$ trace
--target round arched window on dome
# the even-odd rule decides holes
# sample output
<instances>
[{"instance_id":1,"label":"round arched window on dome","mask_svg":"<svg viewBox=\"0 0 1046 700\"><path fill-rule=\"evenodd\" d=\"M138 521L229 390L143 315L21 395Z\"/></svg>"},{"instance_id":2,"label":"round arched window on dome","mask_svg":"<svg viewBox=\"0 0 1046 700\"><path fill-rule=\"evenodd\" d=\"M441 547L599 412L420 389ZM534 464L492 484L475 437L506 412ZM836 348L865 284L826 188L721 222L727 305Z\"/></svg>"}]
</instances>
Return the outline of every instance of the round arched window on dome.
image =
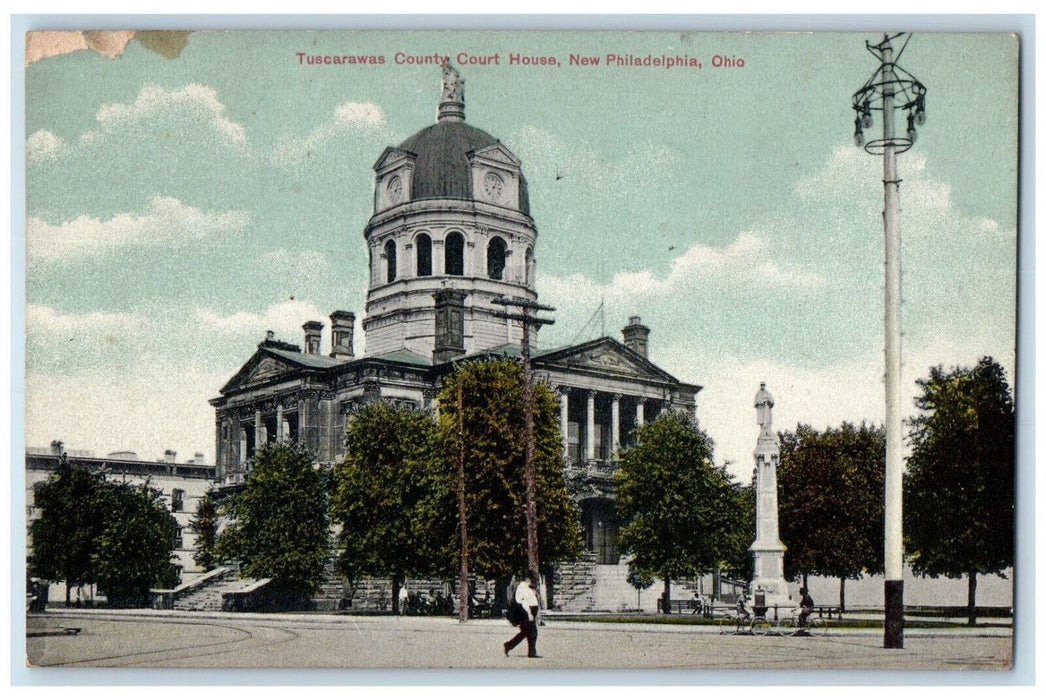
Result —
<instances>
[{"instance_id":1,"label":"round arched window on dome","mask_svg":"<svg viewBox=\"0 0 1046 700\"><path fill-rule=\"evenodd\" d=\"M464 238L462 233L454 232L446 236L444 245L445 267L445 273L448 275L464 276Z\"/></svg>"},{"instance_id":2,"label":"round arched window on dome","mask_svg":"<svg viewBox=\"0 0 1046 700\"><path fill-rule=\"evenodd\" d=\"M395 241L389 239L384 246L384 255L386 259L386 282L389 283L395 281L397 274L397 254Z\"/></svg>"},{"instance_id":3,"label":"round arched window on dome","mask_svg":"<svg viewBox=\"0 0 1046 700\"><path fill-rule=\"evenodd\" d=\"M432 241L429 235L422 233L415 239L416 257L416 275L420 277L432 276Z\"/></svg>"},{"instance_id":4,"label":"round arched window on dome","mask_svg":"<svg viewBox=\"0 0 1046 700\"><path fill-rule=\"evenodd\" d=\"M532 287L534 283L534 261L532 248L528 247L525 252L525 283L528 287Z\"/></svg>"},{"instance_id":5,"label":"round arched window on dome","mask_svg":"<svg viewBox=\"0 0 1046 700\"><path fill-rule=\"evenodd\" d=\"M503 280L506 257L506 243L502 238L495 236L490 241L487 247L487 274L490 279L497 280Z\"/></svg>"}]
</instances>

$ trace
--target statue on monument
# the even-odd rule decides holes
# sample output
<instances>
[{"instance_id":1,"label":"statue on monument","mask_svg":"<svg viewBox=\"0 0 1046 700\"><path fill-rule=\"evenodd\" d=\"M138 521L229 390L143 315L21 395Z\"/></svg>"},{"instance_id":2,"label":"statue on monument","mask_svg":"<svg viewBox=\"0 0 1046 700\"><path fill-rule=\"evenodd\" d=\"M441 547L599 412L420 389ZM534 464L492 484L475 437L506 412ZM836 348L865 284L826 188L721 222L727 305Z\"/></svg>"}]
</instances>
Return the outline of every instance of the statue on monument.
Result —
<instances>
[{"instance_id":1,"label":"statue on monument","mask_svg":"<svg viewBox=\"0 0 1046 700\"><path fill-rule=\"evenodd\" d=\"M772 425L772 409L774 405L773 398L766 389L765 382L761 382L759 390L756 395L755 400L755 407L757 411L757 421L761 429L759 434L769 436L773 436Z\"/></svg>"},{"instance_id":2,"label":"statue on monument","mask_svg":"<svg viewBox=\"0 0 1046 700\"><path fill-rule=\"evenodd\" d=\"M442 70L442 101L447 102L455 102L464 104L464 80L453 66L448 61L443 63Z\"/></svg>"}]
</instances>

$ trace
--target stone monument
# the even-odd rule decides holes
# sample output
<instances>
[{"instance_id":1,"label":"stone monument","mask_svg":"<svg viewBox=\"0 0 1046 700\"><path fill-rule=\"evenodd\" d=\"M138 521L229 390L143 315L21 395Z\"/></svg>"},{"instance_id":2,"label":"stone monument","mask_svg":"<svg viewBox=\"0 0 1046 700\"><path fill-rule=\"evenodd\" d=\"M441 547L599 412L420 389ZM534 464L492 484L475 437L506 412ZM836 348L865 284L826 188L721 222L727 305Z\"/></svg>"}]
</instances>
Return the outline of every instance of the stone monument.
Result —
<instances>
[{"instance_id":1,"label":"stone monument","mask_svg":"<svg viewBox=\"0 0 1046 700\"><path fill-rule=\"evenodd\" d=\"M756 538L749 549L753 560L753 579L750 586L750 593L755 599L757 605L762 604L768 606L788 604L789 600L788 587L784 578L783 561L786 548L779 538L777 484L776 471L780 458L780 442L772 426L772 410L774 402L763 381L754 399L760 431L755 452Z\"/></svg>"}]
</instances>

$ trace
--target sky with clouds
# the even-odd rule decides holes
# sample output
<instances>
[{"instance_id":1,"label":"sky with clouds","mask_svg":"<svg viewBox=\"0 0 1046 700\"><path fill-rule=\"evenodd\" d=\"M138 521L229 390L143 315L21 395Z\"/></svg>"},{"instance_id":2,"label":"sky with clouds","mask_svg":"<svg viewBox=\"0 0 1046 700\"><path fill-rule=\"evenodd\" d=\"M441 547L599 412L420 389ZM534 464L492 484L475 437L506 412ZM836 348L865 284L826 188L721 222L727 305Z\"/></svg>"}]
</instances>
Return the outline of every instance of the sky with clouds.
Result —
<instances>
[{"instance_id":1,"label":"sky with clouds","mask_svg":"<svg viewBox=\"0 0 1046 700\"><path fill-rule=\"evenodd\" d=\"M381 152L434 121L440 71L432 65L396 65L395 55L500 55L500 65L464 65L468 121L496 136L522 160L539 237L536 251L540 299L558 309L540 344L557 346L598 336L600 323L588 323L602 302L606 334L616 336L632 314L652 328L650 358L684 381L700 384L698 417L738 476L748 479L757 427L752 402L760 380L775 394L775 427L882 419L882 161L853 146L850 97L878 65L863 45L873 34L818 34L198 32L171 58L132 38L115 59L87 49L40 59L27 66L26 443L34 447L55 440L100 454L129 448L150 459L168 448L213 459L213 412L207 402L249 357L267 329L299 343L302 323L340 309L363 312L367 259L362 232L373 207L373 165ZM913 149L900 157L905 405L931 365L971 365L983 354L998 358L1013 378L1015 337L1017 84L1017 43L1006 35L916 34L901 58L901 64L928 86L927 120ZM694 56L703 68L606 67L606 54ZM385 65L307 65L299 55L383 55ZM514 54L558 57L559 67L509 66ZM602 57L599 66L570 66L570 54ZM744 67L712 68L715 55L744 60Z\"/></svg>"}]
</instances>

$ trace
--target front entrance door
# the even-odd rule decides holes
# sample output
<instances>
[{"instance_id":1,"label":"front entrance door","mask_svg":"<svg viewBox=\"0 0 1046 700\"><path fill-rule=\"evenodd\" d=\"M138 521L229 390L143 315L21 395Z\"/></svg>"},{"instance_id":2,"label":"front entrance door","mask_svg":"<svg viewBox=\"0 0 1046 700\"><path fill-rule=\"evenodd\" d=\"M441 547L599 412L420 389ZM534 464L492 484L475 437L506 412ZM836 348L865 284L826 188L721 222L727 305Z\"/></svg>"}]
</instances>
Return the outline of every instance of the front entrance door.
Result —
<instances>
[{"instance_id":1,"label":"front entrance door","mask_svg":"<svg viewBox=\"0 0 1046 700\"><path fill-rule=\"evenodd\" d=\"M611 521L602 521L598 520L594 523L593 542L598 564L617 564L619 558L617 552L615 538L616 540L617 530L616 524Z\"/></svg>"},{"instance_id":2,"label":"front entrance door","mask_svg":"<svg viewBox=\"0 0 1046 700\"><path fill-rule=\"evenodd\" d=\"M619 559L616 541L618 527L613 508L613 503L609 501L588 501L583 508L583 516L585 523L586 544L588 549L595 554L597 564L617 564Z\"/></svg>"}]
</instances>

